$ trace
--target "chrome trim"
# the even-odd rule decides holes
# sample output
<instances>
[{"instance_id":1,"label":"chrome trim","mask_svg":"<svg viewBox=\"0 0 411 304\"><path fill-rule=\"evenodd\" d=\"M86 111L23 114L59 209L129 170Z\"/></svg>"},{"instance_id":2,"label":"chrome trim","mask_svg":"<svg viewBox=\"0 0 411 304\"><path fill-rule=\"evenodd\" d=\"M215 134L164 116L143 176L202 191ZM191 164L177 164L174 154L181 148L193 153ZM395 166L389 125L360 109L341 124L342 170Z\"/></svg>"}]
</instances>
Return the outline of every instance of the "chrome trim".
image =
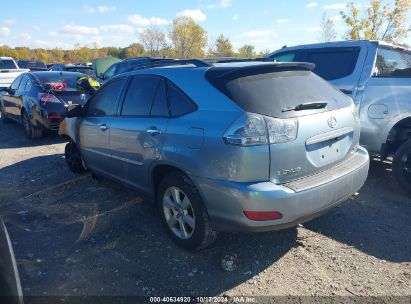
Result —
<instances>
[{"instance_id":1,"label":"chrome trim","mask_svg":"<svg viewBox=\"0 0 411 304\"><path fill-rule=\"evenodd\" d=\"M101 155L103 156L112 158L118 160L128 163L133 164L138 166L142 166L144 164L141 162L135 161L130 159L117 156L108 154L108 153L101 152L93 149L87 148L83 148L83 150Z\"/></svg>"},{"instance_id":2,"label":"chrome trim","mask_svg":"<svg viewBox=\"0 0 411 304\"><path fill-rule=\"evenodd\" d=\"M340 129L339 129L325 133L309 138L306 142L306 146L322 142L342 136L354 131L355 130L351 127L345 127Z\"/></svg>"}]
</instances>

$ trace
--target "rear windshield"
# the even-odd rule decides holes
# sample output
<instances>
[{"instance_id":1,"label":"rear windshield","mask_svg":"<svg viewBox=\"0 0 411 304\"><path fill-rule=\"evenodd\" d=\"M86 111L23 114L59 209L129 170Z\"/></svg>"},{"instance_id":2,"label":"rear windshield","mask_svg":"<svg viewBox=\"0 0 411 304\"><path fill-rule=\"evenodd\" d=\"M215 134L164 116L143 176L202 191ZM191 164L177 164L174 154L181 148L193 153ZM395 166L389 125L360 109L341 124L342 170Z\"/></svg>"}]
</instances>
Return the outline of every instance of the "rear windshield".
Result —
<instances>
[{"instance_id":1,"label":"rear windshield","mask_svg":"<svg viewBox=\"0 0 411 304\"><path fill-rule=\"evenodd\" d=\"M7 59L3 59L5 60L0 59L0 69L17 69L17 68L13 60Z\"/></svg>"},{"instance_id":2,"label":"rear windshield","mask_svg":"<svg viewBox=\"0 0 411 304\"><path fill-rule=\"evenodd\" d=\"M234 78L225 76L221 77L207 77L211 84L212 84L244 110L248 112L256 113L273 117L283 118L296 117L311 114L329 111L349 106L352 101L338 90L315 74L309 71L282 71L280 72L272 72L260 74L248 75ZM298 104L310 103L315 102L327 102L327 106L323 109L296 111L289 111L283 112L284 109L296 107Z\"/></svg>"},{"instance_id":3,"label":"rear windshield","mask_svg":"<svg viewBox=\"0 0 411 304\"><path fill-rule=\"evenodd\" d=\"M39 80L40 80L41 84L43 87L47 87L51 86L56 83L65 83L68 87L64 90L78 90L77 85L77 80L81 77L78 73L74 76L67 76L65 75L61 76L58 74L54 75L36 75Z\"/></svg>"},{"instance_id":4,"label":"rear windshield","mask_svg":"<svg viewBox=\"0 0 411 304\"><path fill-rule=\"evenodd\" d=\"M33 68L37 68L46 69L47 67L45 63L36 61L19 61L18 64L19 67L22 68L29 68L27 69Z\"/></svg>"},{"instance_id":5,"label":"rear windshield","mask_svg":"<svg viewBox=\"0 0 411 304\"><path fill-rule=\"evenodd\" d=\"M89 76L94 76L94 70L86 67L66 67L66 71L75 72L77 72L85 74Z\"/></svg>"}]
</instances>

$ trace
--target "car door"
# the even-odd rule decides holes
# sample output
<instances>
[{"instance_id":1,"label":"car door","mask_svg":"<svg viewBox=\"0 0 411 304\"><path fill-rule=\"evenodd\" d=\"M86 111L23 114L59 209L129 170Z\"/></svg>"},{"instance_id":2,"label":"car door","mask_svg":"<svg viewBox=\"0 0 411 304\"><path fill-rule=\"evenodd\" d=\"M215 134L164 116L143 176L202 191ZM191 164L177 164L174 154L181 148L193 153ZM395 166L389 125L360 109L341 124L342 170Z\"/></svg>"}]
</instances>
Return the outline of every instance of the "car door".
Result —
<instances>
[{"instance_id":1,"label":"car door","mask_svg":"<svg viewBox=\"0 0 411 304\"><path fill-rule=\"evenodd\" d=\"M20 120L20 111L18 107L18 103L16 98L15 96L18 92L19 85L21 81L23 78L23 76L18 76L12 83L8 91L3 94L3 105L5 114L10 118L15 120L18 121Z\"/></svg>"},{"instance_id":2,"label":"car door","mask_svg":"<svg viewBox=\"0 0 411 304\"><path fill-rule=\"evenodd\" d=\"M102 174L111 176L112 166L111 162L110 141L110 130L111 124L117 113L118 102L121 96L126 79L124 78L116 78L106 84L86 103L85 116L80 119L78 133L78 142L81 153L87 167Z\"/></svg>"},{"instance_id":3,"label":"car door","mask_svg":"<svg viewBox=\"0 0 411 304\"><path fill-rule=\"evenodd\" d=\"M133 76L130 79L127 91L120 111L120 115L112 121L110 137L110 146L112 151L113 165L113 169L117 177L124 182L131 185L140 190L148 192L150 183L149 178L150 169L154 162L161 159L162 149L164 143L167 124L169 114L166 97L164 80L159 77L153 76Z\"/></svg>"},{"instance_id":4,"label":"car door","mask_svg":"<svg viewBox=\"0 0 411 304\"><path fill-rule=\"evenodd\" d=\"M361 144L373 152L379 152L381 148L381 142L386 140L386 135L382 130L389 130L395 122L399 120L402 115L407 116L407 109L410 109L411 83L411 52L400 48L395 48L387 46L379 46L376 54L375 63L371 77L367 80L365 84L361 101L360 115L361 119Z\"/></svg>"},{"instance_id":5,"label":"car door","mask_svg":"<svg viewBox=\"0 0 411 304\"><path fill-rule=\"evenodd\" d=\"M16 115L17 113L19 116L20 117L23 107L24 98L26 90L25 89L27 84L29 80L29 77L27 76L22 76L22 78L16 91L13 97L13 102L15 106ZM31 114L31 109L26 109L30 114Z\"/></svg>"}]
</instances>

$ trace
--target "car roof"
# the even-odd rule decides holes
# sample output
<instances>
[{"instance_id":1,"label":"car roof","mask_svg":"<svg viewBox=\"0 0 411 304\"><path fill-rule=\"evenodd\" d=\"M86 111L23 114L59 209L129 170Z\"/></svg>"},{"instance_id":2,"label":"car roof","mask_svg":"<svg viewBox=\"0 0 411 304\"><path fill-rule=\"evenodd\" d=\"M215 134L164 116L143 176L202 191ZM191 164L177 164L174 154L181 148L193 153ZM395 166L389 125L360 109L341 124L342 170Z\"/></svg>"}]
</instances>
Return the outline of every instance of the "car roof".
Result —
<instances>
[{"instance_id":1,"label":"car roof","mask_svg":"<svg viewBox=\"0 0 411 304\"><path fill-rule=\"evenodd\" d=\"M307 49L319 48L346 47L352 47L370 44L386 46L385 47L407 49L403 47L382 41L374 40L348 40L346 41L338 41L318 43L301 45L293 46L288 47L286 46L273 52L265 57L269 57L274 54L279 52L296 50Z\"/></svg>"},{"instance_id":2,"label":"car roof","mask_svg":"<svg viewBox=\"0 0 411 304\"><path fill-rule=\"evenodd\" d=\"M12 57L0 56L0 59L3 60L14 60Z\"/></svg>"}]
</instances>

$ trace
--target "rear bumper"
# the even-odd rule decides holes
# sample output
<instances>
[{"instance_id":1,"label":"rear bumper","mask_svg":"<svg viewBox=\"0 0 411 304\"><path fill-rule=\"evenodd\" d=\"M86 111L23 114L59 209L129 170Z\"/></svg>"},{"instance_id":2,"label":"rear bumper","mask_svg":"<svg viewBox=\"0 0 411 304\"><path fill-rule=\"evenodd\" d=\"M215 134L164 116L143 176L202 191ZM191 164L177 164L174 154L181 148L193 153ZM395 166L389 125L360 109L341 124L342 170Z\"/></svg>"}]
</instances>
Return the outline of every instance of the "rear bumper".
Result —
<instances>
[{"instance_id":1,"label":"rear bumper","mask_svg":"<svg viewBox=\"0 0 411 304\"><path fill-rule=\"evenodd\" d=\"M343 174L338 174L339 168L333 168L321 173L326 180L319 181L321 176L317 175L306 178L297 185L306 187L297 189L295 184L278 185L271 182L249 183L241 183L200 178L192 178L198 186L204 200L213 226L216 230L225 231L266 231L284 229L310 220L322 214L346 200L362 187L368 175L369 163L369 157L367 151L360 147L355 154L356 162L348 162L340 165L351 168ZM245 211L279 211L283 215L282 219L263 221L251 221L242 213Z\"/></svg>"}]
</instances>

